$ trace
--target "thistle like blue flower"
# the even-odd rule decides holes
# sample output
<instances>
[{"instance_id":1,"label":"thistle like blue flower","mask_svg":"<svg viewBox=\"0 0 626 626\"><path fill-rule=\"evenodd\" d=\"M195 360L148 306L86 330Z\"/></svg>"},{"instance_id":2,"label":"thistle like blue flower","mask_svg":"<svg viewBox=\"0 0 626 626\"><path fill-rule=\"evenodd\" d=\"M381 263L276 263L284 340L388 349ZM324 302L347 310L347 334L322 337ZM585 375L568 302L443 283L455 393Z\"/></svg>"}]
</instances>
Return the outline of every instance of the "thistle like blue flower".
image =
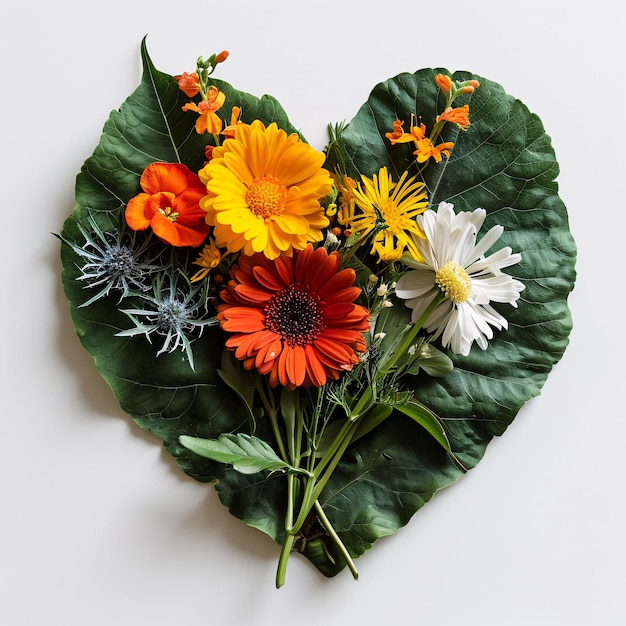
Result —
<instances>
[{"instance_id":1,"label":"thistle like blue flower","mask_svg":"<svg viewBox=\"0 0 626 626\"><path fill-rule=\"evenodd\" d=\"M193 285L174 260L168 269L154 276L151 293L138 292L131 294L137 297L143 306L130 309L119 309L133 321L135 327L120 332L116 335L130 337L144 334L151 344L154 336L161 337L162 344L156 356L166 352L172 352L179 348L185 352L191 368L195 370L191 344L194 339L200 337L204 328L218 323L217 318L209 315L208 281Z\"/></svg>"},{"instance_id":2,"label":"thistle like blue flower","mask_svg":"<svg viewBox=\"0 0 626 626\"><path fill-rule=\"evenodd\" d=\"M132 291L150 291L149 276L163 267L153 264L153 259L148 258L149 236L140 245L136 247L136 234L130 232L122 221L118 229L104 233L93 216L88 214L86 220L89 225L89 230L79 221L77 226L86 241L82 245L59 236L83 262L76 264L82 273L76 280L85 281L85 288L101 288L98 292L79 306L84 308L113 292L120 292L119 303Z\"/></svg>"}]
</instances>

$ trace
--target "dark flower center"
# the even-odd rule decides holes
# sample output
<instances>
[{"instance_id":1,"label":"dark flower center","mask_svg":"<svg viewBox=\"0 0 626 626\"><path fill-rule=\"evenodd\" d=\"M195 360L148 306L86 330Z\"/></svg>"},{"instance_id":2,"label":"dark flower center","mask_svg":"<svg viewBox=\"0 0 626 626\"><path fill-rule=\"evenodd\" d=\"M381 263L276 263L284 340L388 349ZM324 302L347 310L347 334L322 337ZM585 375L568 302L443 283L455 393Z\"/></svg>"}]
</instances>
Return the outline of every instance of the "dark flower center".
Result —
<instances>
[{"instance_id":1,"label":"dark flower center","mask_svg":"<svg viewBox=\"0 0 626 626\"><path fill-rule=\"evenodd\" d=\"M115 277L121 275L129 276L135 273L136 267L136 261L132 251L127 247L114 245L104 252L102 256L102 273L108 276Z\"/></svg>"},{"instance_id":2,"label":"dark flower center","mask_svg":"<svg viewBox=\"0 0 626 626\"><path fill-rule=\"evenodd\" d=\"M322 311L322 307L318 297L312 294L303 285L293 284L277 293L271 298L265 309L265 324L268 329L278 334L291 346L298 345L302 346L312 344L325 328Z\"/></svg>"},{"instance_id":3,"label":"dark flower center","mask_svg":"<svg viewBox=\"0 0 626 626\"><path fill-rule=\"evenodd\" d=\"M160 302L158 306L159 320L162 328L168 329L179 328L187 322L190 316L188 311L184 303L174 298L170 297Z\"/></svg>"}]
</instances>

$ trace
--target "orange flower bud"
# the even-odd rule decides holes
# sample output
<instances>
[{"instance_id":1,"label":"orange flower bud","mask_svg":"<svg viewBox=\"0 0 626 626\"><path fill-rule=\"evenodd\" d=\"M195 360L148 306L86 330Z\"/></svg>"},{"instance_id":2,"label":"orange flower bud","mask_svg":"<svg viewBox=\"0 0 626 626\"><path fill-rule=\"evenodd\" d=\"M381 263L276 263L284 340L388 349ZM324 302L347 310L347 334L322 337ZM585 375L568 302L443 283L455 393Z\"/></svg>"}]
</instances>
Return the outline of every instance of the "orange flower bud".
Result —
<instances>
[{"instance_id":1,"label":"orange flower bud","mask_svg":"<svg viewBox=\"0 0 626 626\"><path fill-rule=\"evenodd\" d=\"M452 81L450 77L442 74L435 75L435 81L436 83L444 93L449 94L452 88Z\"/></svg>"},{"instance_id":2,"label":"orange flower bud","mask_svg":"<svg viewBox=\"0 0 626 626\"><path fill-rule=\"evenodd\" d=\"M466 82L468 83L461 89L462 93L471 93L480 86L480 85L479 81L475 80L471 80Z\"/></svg>"},{"instance_id":3,"label":"orange flower bud","mask_svg":"<svg viewBox=\"0 0 626 626\"><path fill-rule=\"evenodd\" d=\"M223 50L223 51L216 55L214 62L215 64L216 65L223 62L228 58L229 54L228 50Z\"/></svg>"}]
</instances>

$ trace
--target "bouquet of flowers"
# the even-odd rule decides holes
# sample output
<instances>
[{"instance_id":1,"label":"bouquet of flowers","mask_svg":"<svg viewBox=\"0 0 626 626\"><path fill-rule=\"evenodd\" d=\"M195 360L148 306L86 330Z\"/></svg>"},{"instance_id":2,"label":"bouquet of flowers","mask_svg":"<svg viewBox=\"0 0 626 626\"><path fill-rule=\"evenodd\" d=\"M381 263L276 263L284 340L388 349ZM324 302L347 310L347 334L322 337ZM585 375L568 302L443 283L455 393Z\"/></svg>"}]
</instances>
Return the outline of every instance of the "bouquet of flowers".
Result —
<instances>
[{"instance_id":1,"label":"bouquet of flowers","mask_svg":"<svg viewBox=\"0 0 626 626\"><path fill-rule=\"evenodd\" d=\"M194 72L171 76L156 70L142 42L143 78L139 87L106 122L101 141L76 178L76 207L61 229L63 280L76 332L123 407L139 425L158 436L186 474L214 485L233 515L280 543L276 584L283 585L290 553L301 552L327 577L347 568L357 577L355 561L378 538L395 532L439 490L457 480L480 460L491 437L502 434L523 404L538 393L566 346L571 323L566 301L574 281L575 247L555 181L558 165L540 120L494 82L463 72L425 69L380 83L351 122L329 125L329 142L323 153L308 145L274 97L255 98L212 76L229 55L226 51L199 59Z\"/></svg>"}]
</instances>

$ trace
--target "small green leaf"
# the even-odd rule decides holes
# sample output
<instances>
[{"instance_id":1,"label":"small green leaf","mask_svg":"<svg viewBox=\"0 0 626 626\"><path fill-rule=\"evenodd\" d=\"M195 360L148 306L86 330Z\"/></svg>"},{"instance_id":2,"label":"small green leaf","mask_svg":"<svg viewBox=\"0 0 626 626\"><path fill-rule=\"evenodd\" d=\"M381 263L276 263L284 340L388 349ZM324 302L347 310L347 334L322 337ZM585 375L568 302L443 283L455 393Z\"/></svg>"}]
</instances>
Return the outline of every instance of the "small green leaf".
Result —
<instances>
[{"instance_id":1,"label":"small green leaf","mask_svg":"<svg viewBox=\"0 0 626 626\"><path fill-rule=\"evenodd\" d=\"M221 364L221 368L217 372L222 381L238 395L247 409L253 424L255 420L254 411L254 399L256 386L254 373L243 368L240 361L235 358L233 352L225 348L222 353Z\"/></svg>"},{"instance_id":2,"label":"small green leaf","mask_svg":"<svg viewBox=\"0 0 626 626\"><path fill-rule=\"evenodd\" d=\"M358 428L353 439L355 441L364 436L373 430L388 418L393 412L393 407L390 405L377 403L372 406L359 422Z\"/></svg>"},{"instance_id":3,"label":"small green leaf","mask_svg":"<svg viewBox=\"0 0 626 626\"><path fill-rule=\"evenodd\" d=\"M290 465L280 459L269 445L264 441L256 437L241 433L236 435L228 434L222 435L216 439L204 439L183 435L179 437L180 443L193 452L203 457L222 463L232 464L234 469L245 474L250 474L266 470L281 470L290 469Z\"/></svg>"},{"instance_id":4,"label":"small green leaf","mask_svg":"<svg viewBox=\"0 0 626 626\"><path fill-rule=\"evenodd\" d=\"M397 410L411 418L428 432L447 452L451 453L451 449L449 441L444 428L440 420L435 413L419 402L413 400L396 407Z\"/></svg>"},{"instance_id":5,"label":"small green leaf","mask_svg":"<svg viewBox=\"0 0 626 626\"><path fill-rule=\"evenodd\" d=\"M435 377L443 377L452 371L454 367L453 361L443 352L429 343L424 343L420 352L412 362L407 372L411 374L418 374L420 369L430 376Z\"/></svg>"}]
</instances>

